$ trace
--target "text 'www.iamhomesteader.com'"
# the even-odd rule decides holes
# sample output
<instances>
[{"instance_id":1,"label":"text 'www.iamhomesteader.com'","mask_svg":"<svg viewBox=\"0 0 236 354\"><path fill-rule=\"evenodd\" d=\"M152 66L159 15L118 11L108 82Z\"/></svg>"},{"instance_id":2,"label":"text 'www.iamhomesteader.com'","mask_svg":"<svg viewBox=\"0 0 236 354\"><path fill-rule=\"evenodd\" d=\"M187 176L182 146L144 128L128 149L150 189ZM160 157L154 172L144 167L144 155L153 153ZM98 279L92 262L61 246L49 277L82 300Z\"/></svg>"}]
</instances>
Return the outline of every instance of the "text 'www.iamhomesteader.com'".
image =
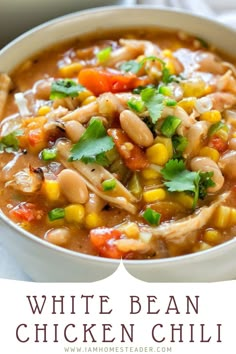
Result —
<instances>
[{"instance_id":1,"label":"text 'www.iamhomesteader.com'","mask_svg":"<svg viewBox=\"0 0 236 354\"><path fill-rule=\"evenodd\" d=\"M146 347L141 346L133 347L115 347L117 346L111 347L112 346L102 347L97 346L89 347L74 347L70 346L72 347L64 347L65 354L66 353L80 353L78 352L87 353L91 352L96 353L102 353L106 352L111 353L159 353L171 353L172 351L172 347L170 346L166 346L150 347L146 346Z\"/></svg>"}]
</instances>

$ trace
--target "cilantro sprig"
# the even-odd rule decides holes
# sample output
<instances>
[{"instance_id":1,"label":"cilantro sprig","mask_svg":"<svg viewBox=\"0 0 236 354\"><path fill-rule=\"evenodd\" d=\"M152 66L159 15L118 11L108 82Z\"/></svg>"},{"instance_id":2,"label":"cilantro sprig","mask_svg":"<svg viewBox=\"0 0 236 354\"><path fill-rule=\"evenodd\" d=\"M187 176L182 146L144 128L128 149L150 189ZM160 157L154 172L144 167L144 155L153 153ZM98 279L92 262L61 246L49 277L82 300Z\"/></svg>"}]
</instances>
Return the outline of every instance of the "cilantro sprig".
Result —
<instances>
[{"instance_id":1,"label":"cilantro sprig","mask_svg":"<svg viewBox=\"0 0 236 354\"><path fill-rule=\"evenodd\" d=\"M140 95L142 100L145 104L147 108L151 118L153 124L155 124L160 117L164 108L164 104L165 96L159 93L156 89L148 87L141 91Z\"/></svg>"},{"instance_id":2,"label":"cilantro sprig","mask_svg":"<svg viewBox=\"0 0 236 354\"><path fill-rule=\"evenodd\" d=\"M213 176L213 172L202 172L190 171L186 169L185 164L183 160L171 159L167 163L161 171L161 173L165 181L164 184L170 192L191 192L193 195L193 209L195 209L199 198L204 199L207 194L207 189L210 187L215 185L211 177Z\"/></svg>"},{"instance_id":3,"label":"cilantro sprig","mask_svg":"<svg viewBox=\"0 0 236 354\"><path fill-rule=\"evenodd\" d=\"M23 130L18 129L4 136L0 139L0 151L12 152L13 151L18 151L19 147L19 142L18 137L23 135Z\"/></svg>"},{"instance_id":4,"label":"cilantro sprig","mask_svg":"<svg viewBox=\"0 0 236 354\"><path fill-rule=\"evenodd\" d=\"M90 123L86 130L81 137L77 143L72 147L70 156L68 161L82 160L85 164L94 162L100 165L107 166L109 162L105 154L105 153L113 148L114 144L113 139L107 135L106 131L102 123L99 119L93 118Z\"/></svg>"},{"instance_id":5,"label":"cilantro sprig","mask_svg":"<svg viewBox=\"0 0 236 354\"><path fill-rule=\"evenodd\" d=\"M80 92L84 91L85 89L82 85L78 84L73 80L69 79L60 79L52 83L51 87L50 100L53 100L59 98L72 97L76 97L78 96Z\"/></svg>"},{"instance_id":6,"label":"cilantro sprig","mask_svg":"<svg viewBox=\"0 0 236 354\"><path fill-rule=\"evenodd\" d=\"M134 74L136 74L140 71L144 64L148 61L157 61L161 63L162 69L162 81L165 85L166 84L170 83L179 79L179 78L176 77L176 75L171 74L169 69L168 68L166 62L161 59L155 56L149 56L144 58L139 62L135 60L133 60L127 61L121 64L120 69L122 71L126 72L130 72Z\"/></svg>"}]
</instances>

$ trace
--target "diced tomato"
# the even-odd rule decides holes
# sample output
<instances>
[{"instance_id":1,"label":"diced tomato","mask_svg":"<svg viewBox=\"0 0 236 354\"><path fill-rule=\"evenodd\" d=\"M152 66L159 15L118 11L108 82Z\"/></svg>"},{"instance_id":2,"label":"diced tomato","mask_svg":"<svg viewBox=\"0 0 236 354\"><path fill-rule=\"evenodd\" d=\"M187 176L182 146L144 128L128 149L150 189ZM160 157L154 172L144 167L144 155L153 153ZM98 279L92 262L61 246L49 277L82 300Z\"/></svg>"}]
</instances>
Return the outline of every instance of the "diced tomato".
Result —
<instances>
[{"instance_id":1,"label":"diced tomato","mask_svg":"<svg viewBox=\"0 0 236 354\"><path fill-rule=\"evenodd\" d=\"M119 129L109 129L108 131L108 135L112 137L119 153L124 161L125 165L131 170L135 171L144 169L145 167L146 169L149 164L149 163L146 156L144 152L139 146L135 145L123 130ZM129 144L127 147L127 143L131 143L131 149L129 149Z\"/></svg>"},{"instance_id":2,"label":"diced tomato","mask_svg":"<svg viewBox=\"0 0 236 354\"><path fill-rule=\"evenodd\" d=\"M124 255L125 257L125 253L119 250L114 243L115 240L120 239L122 234L119 230L108 228L96 228L98 229L91 230L89 236L92 244L98 251L100 256L108 258L119 259L121 259Z\"/></svg>"},{"instance_id":3,"label":"diced tomato","mask_svg":"<svg viewBox=\"0 0 236 354\"><path fill-rule=\"evenodd\" d=\"M28 134L28 140L30 145L34 147L42 142L42 133L41 129L33 129L35 130L30 130Z\"/></svg>"},{"instance_id":4,"label":"diced tomato","mask_svg":"<svg viewBox=\"0 0 236 354\"><path fill-rule=\"evenodd\" d=\"M37 210L35 205L31 203L28 203L22 202L12 209L10 210L9 214L10 218L16 221L21 222L30 222L39 219L42 215L42 211L38 210Z\"/></svg>"},{"instance_id":5,"label":"diced tomato","mask_svg":"<svg viewBox=\"0 0 236 354\"><path fill-rule=\"evenodd\" d=\"M210 141L209 144L209 146L215 149L219 152L221 153L225 152L228 148L228 142L224 140L220 137L216 136L213 136Z\"/></svg>"},{"instance_id":6,"label":"diced tomato","mask_svg":"<svg viewBox=\"0 0 236 354\"><path fill-rule=\"evenodd\" d=\"M139 78L133 74L123 74L119 72L90 68L86 68L81 70L78 77L79 83L85 87L89 90L93 92L93 94L97 96L103 93L107 92L111 92L113 93L129 91L139 86L147 84L144 80Z\"/></svg>"}]
</instances>

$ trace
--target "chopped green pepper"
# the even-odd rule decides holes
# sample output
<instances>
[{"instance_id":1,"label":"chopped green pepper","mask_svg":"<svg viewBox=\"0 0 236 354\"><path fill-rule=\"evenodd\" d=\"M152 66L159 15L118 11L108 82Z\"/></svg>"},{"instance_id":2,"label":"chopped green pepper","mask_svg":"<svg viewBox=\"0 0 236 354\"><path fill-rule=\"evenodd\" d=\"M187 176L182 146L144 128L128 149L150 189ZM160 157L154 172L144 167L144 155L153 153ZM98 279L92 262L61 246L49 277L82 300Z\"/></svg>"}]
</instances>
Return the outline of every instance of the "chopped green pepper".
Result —
<instances>
[{"instance_id":1,"label":"chopped green pepper","mask_svg":"<svg viewBox=\"0 0 236 354\"><path fill-rule=\"evenodd\" d=\"M145 220L151 225L155 226L159 225L161 217L161 214L157 212L151 208L147 208L143 214L142 215Z\"/></svg>"},{"instance_id":2,"label":"chopped green pepper","mask_svg":"<svg viewBox=\"0 0 236 354\"><path fill-rule=\"evenodd\" d=\"M163 123L161 127L161 133L165 136L170 138L171 137L174 135L176 130L181 123L181 119L175 116L170 116L172 115L168 116L167 116Z\"/></svg>"},{"instance_id":3,"label":"chopped green pepper","mask_svg":"<svg viewBox=\"0 0 236 354\"><path fill-rule=\"evenodd\" d=\"M55 208L48 212L48 216L50 221L52 221L64 218L65 214L65 212L64 208Z\"/></svg>"}]
</instances>

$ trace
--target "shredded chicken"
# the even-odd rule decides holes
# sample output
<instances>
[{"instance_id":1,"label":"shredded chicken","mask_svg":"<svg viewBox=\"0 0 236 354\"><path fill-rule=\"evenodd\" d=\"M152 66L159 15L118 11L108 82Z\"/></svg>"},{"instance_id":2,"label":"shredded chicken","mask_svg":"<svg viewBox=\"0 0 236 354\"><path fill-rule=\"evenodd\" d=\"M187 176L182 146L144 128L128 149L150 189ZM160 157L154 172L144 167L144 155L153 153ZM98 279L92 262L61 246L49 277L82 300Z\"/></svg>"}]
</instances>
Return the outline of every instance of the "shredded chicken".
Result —
<instances>
[{"instance_id":1,"label":"shredded chicken","mask_svg":"<svg viewBox=\"0 0 236 354\"><path fill-rule=\"evenodd\" d=\"M44 179L43 172L41 168L34 168L31 167L23 169L15 174L13 180L10 181L5 184L5 186L10 186L16 190L17 190L24 193L31 194L36 192L40 190L42 186L43 180Z\"/></svg>"},{"instance_id":2,"label":"shredded chicken","mask_svg":"<svg viewBox=\"0 0 236 354\"><path fill-rule=\"evenodd\" d=\"M205 206L201 208L195 213L188 217L179 220L174 222L170 222L162 223L160 226L151 228L152 227L142 227L140 231L149 232L153 234L153 238L163 238L167 241L177 239L184 240L188 234L196 230L198 230L205 226L213 214L217 207L229 197L230 192L226 192L219 197L214 203L209 206Z\"/></svg>"},{"instance_id":3,"label":"shredded chicken","mask_svg":"<svg viewBox=\"0 0 236 354\"><path fill-rule=\"evenodd\" d=\"M80 107L79 107L73 111L63 116L62 119L64 121L76 120L80 122L80 123L84 123L88 122L91 117L98 114L98 105L97 101L95 101L88 104L84 106Z\"/></svg>"}]
</instances>

